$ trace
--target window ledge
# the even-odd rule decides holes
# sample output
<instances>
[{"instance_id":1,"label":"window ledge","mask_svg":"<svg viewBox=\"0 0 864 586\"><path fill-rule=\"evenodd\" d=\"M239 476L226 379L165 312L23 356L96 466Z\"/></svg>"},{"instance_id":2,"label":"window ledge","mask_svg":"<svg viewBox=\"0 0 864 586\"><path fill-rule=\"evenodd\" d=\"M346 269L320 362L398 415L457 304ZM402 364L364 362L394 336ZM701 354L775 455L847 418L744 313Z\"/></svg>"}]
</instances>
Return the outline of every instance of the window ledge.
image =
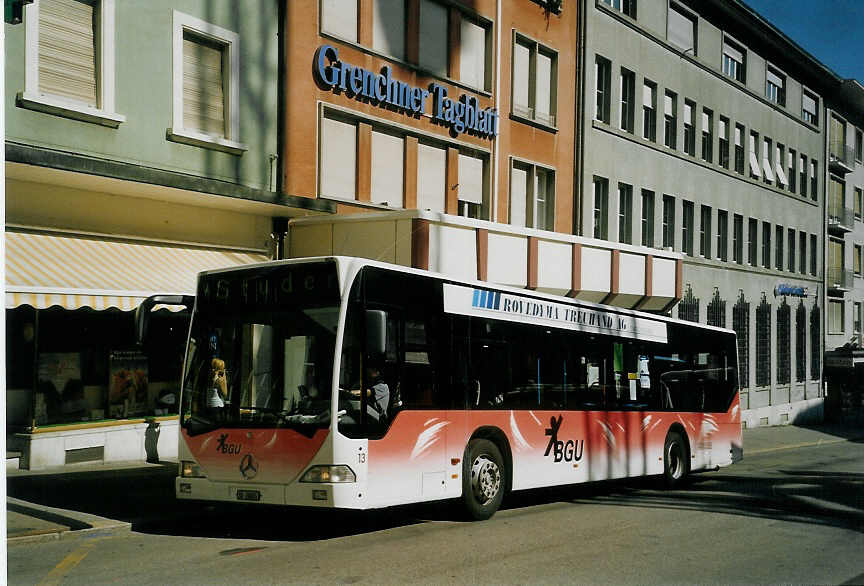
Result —
<instances>
[{"instance_id":1,"label":"window ledge","mask_svg":"<svg viewBox=\"0 0 864 586\"><path fill-rule=\"evenodd\" d=\"M175 142L220 151L239 156L249 149L247 145L223 138L196 132L184 129L175 129L169 128L166 132L166 139Z\"/></svg>"},{"instance_id":2,"label":"window ledge","mask_svg":"<svg viewBox=\"0 0 864 586\"><path fill-rule=\"evenodd\" d=\"M557 133L559 129L555 126L544 122L540 120L521 115L515 112L511 112L510 117L511 119L549 132Z\"/></svg>"},{"instance_id":3,"label":"window ledge","mask_svg":"<svg viewBox=\"0 0 864 586\"><path fill-rule=\"evenodd\" d=\"M115 112L110 112L58 97L44 94L34 94L26 92L19 92L16 97L16 106L23 108L104 126L117 129L121 123L125 122L126 117Z\"/></svg>"}]
</instances>

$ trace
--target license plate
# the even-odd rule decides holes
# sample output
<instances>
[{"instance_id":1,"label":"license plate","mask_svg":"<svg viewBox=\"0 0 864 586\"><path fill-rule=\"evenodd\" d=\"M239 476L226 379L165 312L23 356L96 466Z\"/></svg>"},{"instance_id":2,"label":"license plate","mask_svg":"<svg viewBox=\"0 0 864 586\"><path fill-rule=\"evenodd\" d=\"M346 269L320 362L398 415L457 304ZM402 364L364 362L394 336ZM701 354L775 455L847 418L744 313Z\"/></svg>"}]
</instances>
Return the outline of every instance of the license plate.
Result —
<instances>
[{"instance_id":1,"label":"license plate","mask_svg":"<svg viewBox=\"0 0 864 586\"><path fill-rule=\"evenodd\" d=\"M239 489L236 494L237 500L246 501L252 501L256 502L261 500L261 495L260 491L256 490L249 490Z\"/></svg>"}]
</instances>

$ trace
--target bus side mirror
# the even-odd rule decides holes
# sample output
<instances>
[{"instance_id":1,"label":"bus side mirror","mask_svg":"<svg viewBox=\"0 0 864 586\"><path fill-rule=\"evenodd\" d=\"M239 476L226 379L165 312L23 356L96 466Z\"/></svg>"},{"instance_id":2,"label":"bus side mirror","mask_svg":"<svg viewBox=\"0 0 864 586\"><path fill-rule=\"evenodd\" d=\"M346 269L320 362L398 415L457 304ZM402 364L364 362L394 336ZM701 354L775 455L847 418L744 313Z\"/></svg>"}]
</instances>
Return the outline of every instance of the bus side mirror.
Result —
<instances>
[{"instance_id":1,"label":"bus side mirror","mask_svg":"<svg viewBox=\"0 0 864 586\"><path fill-rule=\"evenodd\" d=\"M149 322L150 314L154 307L161 304L168 305L179 305L191 309L194 305L195 297L187 295L154 295L146 298L136 309L135 318L135 328L136 342L139 346L143 345L146 339Z\"/></svg>"},{"instance_id":2,"label":"bus side mirror","mask_svg":"<svg viewBox=\"0 0 864 586\"><path fill-rule=\"evenodd\" d=\"M368 356L379 358L386 354L387 312L380 310L366 310L365 314L366 338L366 351Z\"/></svg>"}]
</instances>

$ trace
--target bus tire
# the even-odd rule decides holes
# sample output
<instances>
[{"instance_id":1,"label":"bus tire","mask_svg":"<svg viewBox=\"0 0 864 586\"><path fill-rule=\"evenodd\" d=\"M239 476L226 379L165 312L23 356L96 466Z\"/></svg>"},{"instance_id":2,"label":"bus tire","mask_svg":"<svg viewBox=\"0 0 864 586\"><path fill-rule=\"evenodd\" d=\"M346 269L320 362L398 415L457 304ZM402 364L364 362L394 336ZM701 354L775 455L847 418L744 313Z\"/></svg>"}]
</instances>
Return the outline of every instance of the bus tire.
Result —
<instances>
[{"instance_id":1,"label":"bus tire","mask_svg":"<svg viewBox=\"0 0 864 586\"><path fill-rule=\"evenodd\" d=\"M466 456L463 467L463 490L462 498L465 511L472 520L487 520L495 513L502 503L506 485L506 471L502 455L498 447L493 442L486 439L472 439L466 449Z\"/></svg>"},{"instance_id":2,"label":"bus tire","mask_svg":"<svg viewBox=\"0 0 864 586\"><path fill-rule=\"evenodd\" d=\"M664 464L664 470L663 475L664 483L667 488L676 488L681 486L689 473L689 451L687 443L684 437L680 432L670 430L667 434L664 444L663 458Z\"/></svg>"}]
</instances>

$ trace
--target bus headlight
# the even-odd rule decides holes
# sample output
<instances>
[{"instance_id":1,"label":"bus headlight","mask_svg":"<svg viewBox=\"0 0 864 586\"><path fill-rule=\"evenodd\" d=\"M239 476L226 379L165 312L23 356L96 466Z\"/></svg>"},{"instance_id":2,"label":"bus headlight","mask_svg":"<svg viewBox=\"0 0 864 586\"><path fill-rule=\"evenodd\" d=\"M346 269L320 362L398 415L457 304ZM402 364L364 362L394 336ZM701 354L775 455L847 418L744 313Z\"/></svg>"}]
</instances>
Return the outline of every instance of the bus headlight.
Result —
<instances>
[{"instance_id":1,"label":"bus headlight","mask_svg":"<svg viewBox=\"0 0 864 586\"><path fill-rule=\"evenodd\" d=\"M181 477L188 478L200 478L207 477L201 471L200 467L197 463L190 461L181 461L180 470Z\"/></svg>"},{"instance_id":2,"label":"bus headlight","mask_svg":"<svg viewBox=\"0 0 864 586\"><path fill-rule=\"evenodd\" d=\"M300 480L300 482L327 483L349 483L356 482L356 475L348 466L342 465L323 465L321 466L314 466L307 470Z\"/></svg>"}]
</instances>

